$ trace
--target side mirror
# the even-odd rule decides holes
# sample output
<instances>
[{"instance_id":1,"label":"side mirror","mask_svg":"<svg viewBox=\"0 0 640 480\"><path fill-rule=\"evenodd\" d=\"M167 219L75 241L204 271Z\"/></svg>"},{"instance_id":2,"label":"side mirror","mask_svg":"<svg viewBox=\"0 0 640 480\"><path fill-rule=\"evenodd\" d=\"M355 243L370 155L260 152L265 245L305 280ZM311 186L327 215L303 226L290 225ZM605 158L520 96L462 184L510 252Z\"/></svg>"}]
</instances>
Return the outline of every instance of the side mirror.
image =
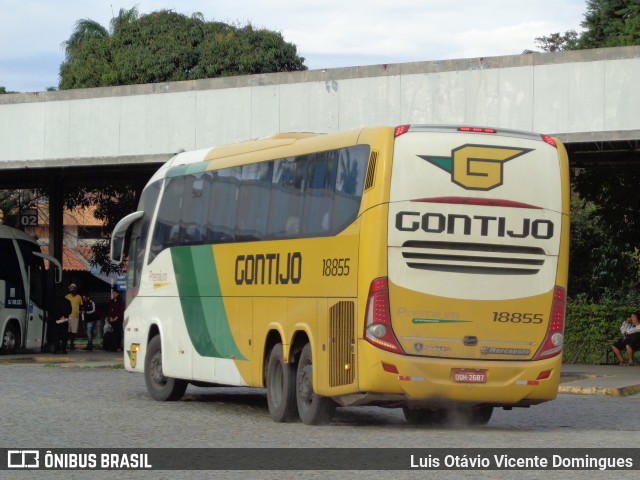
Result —
<instances>
[{"instance_id":1,"label":"side mirror","mask_svg":"<svg viewBox=\"0 0 640 480\"><path fill-rule=\"evenodd\" d=\"M124 255L125 236L128 229L133 223L143 217L144 213L143 211L137 211L126 216L119 221L115 227L112 234L110 248L110 258L113 263L118 264L122 262Z\"/></svg>"},{"instance_id":2,"label":"side mirror","mask_svg":"<svg viewBox=\"0 0 640 480\"><path fill-rule=\"evenodd\" d=\"M110 261L116 264L120 264L123 259L124 253L125 235L119 236L113 235L112 236L110 250Z\"/></svg>"}]
</instances>

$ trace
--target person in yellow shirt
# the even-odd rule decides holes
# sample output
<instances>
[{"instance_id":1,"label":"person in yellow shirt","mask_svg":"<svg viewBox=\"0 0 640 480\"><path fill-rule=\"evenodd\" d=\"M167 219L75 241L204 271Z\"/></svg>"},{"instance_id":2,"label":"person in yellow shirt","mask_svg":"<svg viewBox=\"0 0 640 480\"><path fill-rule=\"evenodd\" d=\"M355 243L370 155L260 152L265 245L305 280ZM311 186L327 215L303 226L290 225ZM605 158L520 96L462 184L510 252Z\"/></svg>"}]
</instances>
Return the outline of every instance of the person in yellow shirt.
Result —
<instances>
[{"instance_id":1,"label":"person in yellow shirt","mask_svg":"<svg viewBox=\"0 0 640 480\"><path fill-rule=\"evenodd\" d=\"M71 303L71 311L69 315L68 329L70 345L69 348L74 351L75 347L75 339L78 332L80 310L83 302L81 297L78 293L76 284L72 283L68 286L69 292L65 297Z\"/></svg>"}]
</instances>

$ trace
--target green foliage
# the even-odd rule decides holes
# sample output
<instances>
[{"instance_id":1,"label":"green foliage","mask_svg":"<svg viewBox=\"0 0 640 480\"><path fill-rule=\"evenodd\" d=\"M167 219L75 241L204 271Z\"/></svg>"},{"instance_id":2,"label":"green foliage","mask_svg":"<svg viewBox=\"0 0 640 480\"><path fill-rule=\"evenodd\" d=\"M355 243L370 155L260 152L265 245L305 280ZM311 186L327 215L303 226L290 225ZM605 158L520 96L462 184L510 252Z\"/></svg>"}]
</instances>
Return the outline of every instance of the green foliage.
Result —
<instances>
[{"instance_id":1,"label":"green foliage","mask_svg":"<svg viewBox=\"0 0 640 480\"><path fill-rule=\"evenodd\" d=\"M636 193L637 186L640 181L640 170L634 168L598 169L584 169L573 181L573 188L580 194L572 196L571 265L571 295L585 294L593 300L599 302L606 298L614 298L621 302L627 299L640 289L640 223L637 212L640 211L640 198Z\"/></svg>"},{"instance_id":2,"label":"green foliage","mask_svg":"<svg viewBox=\"0 0 640 480\"><path fill-rule=\"evenodd\" d=\"M285 41L280 33L262 29L254 29L250 24L243 27L235 26L220 22L207 22L199 12L189 17L170 10L162 10L139 16L137 9L121 10L116 18L112 20L109 31L92 20L79 20L71 36L63 45L66 53L65 61L60 68L60 89L64 89L188 80L236 75L305 70L304 58L298 56L296 46Z\"/></svg>"},{"instance_id":3,"label":"green foliage","mask_svg":"<svg viewBox=\"0 0 640 480\"><path fill-rule=\"evenodd\" d=\"M37 190L32 190L21 189L17 190L0 190L0 223L20 229L24 228L20 223L20 214L26 210L36 210L39 199L42 197L43 193Z\"/></svg>"},{"instance_id":4,"label":"green foliage","mask_svg":"<svg viewBox=\"0 0 640 480\"><path fill-rule=\"evenodd\" d=\"M91 19L80 19L68 40L64 42L65 60L60 67L60 89L84 88L198 79L224 76L305 70L304 58L298 56L295 45L285 42L280 33L262 29L256 29L249 25L242 27L219 22L207 22L199 12L190 17L166 9L142 15L135 8L121 9L107 29ZM135 209L140 186L110 186L95 188L83 186L65 193L65 207L70 208L96 206L96 218L105 221L105 229L111 230L121 218ZM118 270L108 262L108 242L104 241L93 247L92 265L100 265L105 273Z\"/></svg>"},{"instance_id":5,"label":"green foliage","mask_svg":"<svg viewBox=\"0 0 640 480\"><path fill-rule=\"evenodd\" d=\"M535 39L537 45L542 51L549 52L554 52L575 49L578 39L578 33L574 30L567 30L564 34L558 33L554 33L547 36L537 37Z\"/></svg>"},{"instance_id":6,"label":"green foliage","mask_svg":"<svg viewBox=\"0 0 640 480\"><path fill-rule=\"evenodd\" d=\"M570 302L568 301L565 326L565 337L563 362L592 363L604 363L607 352L611 351L611 343L621 336L619 329L623 321L628 317L630 313L638 309L634 306L608 302L600 304L594 304L586 303L584 296Z\"/></svg>"},{"instance_id":7,"label":"green foliage","mask_svg":"<svg viewBox=\"0 0 640 480\"><path fill-rule=\"evenodd\" d=\"M78 186L68 189L65 193L65 207L71 210L80 207L95 206L94 217L103 221L105 230L112 231L119 220L136 209L141 186L127 185L123 186L117 185L105 185L94 187ZM92 257L90 261L92 265L100 267L103 273L108 274L113 272L118 273L122 272L123 265L113 265L109 259L109 241L105 240L92 245Z\"/></svg>"},{"instance_id":8,"label":"green foliage","mask_svg":"<svg viewBox=\"0 0 640 480\"><path fill-rule=\"evenodd\" d=\"M573 29L563 33L555 33L545 36L536 38L536 42L542 51L551 52L563 50L569 50L636 45L640 45L640 0L587 0L587 10L581 25L585 30L578 35Z\"/></svg>"},{"instance_id":9,"label":"green foliage","mask_svg":"<svg viewBox=\"0 0 640 480\"><path fill-rule=\"evenodd\" d=\"M606 300L629 301L640 288L640 262L638 256L638 246L633 233L627 230L635 227L634 217L629 211L627 215L617 216L623 209L616 203L612 203L600 197L608 185L606 179L612 175L596 172L583 172L574 183L571 199L570 277L569 294L572 298L583 296L594 302L600 302ZM582 187L581 191L588 200L576 192L575 187Z\"/></svg>"},{"instance_id":10,"label":"green foliage","mask_svg":"<svg viewBox=\"0 0 640 480\"><path fill-rule=\"evenodd\" d=\"M7 92L5 87L4 86L0 86L0 94L6 94Z\"/></svg>"},{"instance_id":11,"label":"green foliage","mask_svg":"<svg viewBox=\"0 0 640 480\"><path fill-rule=\"evenodd\" d=\"M593 48L636 45L640 43L640 0L587 0L587 11L582 25L585 30L580 37L577 48Z\"/></svg>"}]
</instances>

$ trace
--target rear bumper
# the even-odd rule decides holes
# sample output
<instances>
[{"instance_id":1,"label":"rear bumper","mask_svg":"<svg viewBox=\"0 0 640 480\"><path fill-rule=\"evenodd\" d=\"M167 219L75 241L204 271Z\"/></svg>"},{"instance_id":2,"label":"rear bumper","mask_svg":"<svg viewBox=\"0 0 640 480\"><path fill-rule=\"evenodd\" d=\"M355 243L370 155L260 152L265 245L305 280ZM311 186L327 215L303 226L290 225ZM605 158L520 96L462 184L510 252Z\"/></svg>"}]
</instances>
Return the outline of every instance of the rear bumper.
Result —
<instances>
[{"instance_id":1,"label":"rear bumper","mask_svg":"<svg viewBox=\"0 0 640 480\"><path fill-rule=\"evenodd\" d=\"M427 406L453 402L473 404L485 404L497 406L527 406L551 400L557 396L562 359L561 355L548 359L537 361L498 361L431 358L393 354L374 347L364 340L360 340L358 345L359 353L359 384L361 395L357 400L355 395L350 403L346 398L344 403L355 404L400 404L416 406ZM486 370L486 383L461 383L453 380L452 369L475 369ZM396 367L398 374L385 371L384 365ZM548 372L548 378L538 379L541 372Z\"/></svg>"}]
</instances>

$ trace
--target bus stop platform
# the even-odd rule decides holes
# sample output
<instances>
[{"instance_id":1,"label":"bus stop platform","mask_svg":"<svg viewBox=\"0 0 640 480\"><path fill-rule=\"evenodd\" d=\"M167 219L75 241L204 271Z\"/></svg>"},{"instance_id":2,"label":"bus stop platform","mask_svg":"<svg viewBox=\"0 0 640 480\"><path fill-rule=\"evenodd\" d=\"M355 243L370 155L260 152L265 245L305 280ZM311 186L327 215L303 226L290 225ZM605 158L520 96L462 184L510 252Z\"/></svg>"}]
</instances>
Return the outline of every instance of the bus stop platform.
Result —
<instances>
[{"instance_id":1,"label":"bus stop platform","mask_svg":"<svg viewBox=\"0 0 640 480\"><path fill-rule=\"evenodd\" d=\"M566 394L600 395L607 396L625 396L640 393L640 367L634 366L571 364L564 364L562 368L559 393ZM34 350L12 355L0 355L0 366L11 364L33 364L67 368L71 367L82 368L124 368L123 364L126 353L100 350L88 351L81 349L71 350L66 354L58 354L44 353Z\"/></svg>"},{"instance_id":2,"label":"bus stop platform","mask_svg":"<svg viewBox=\"0 0 640 480\"><path fill-rule=\"evenodd\" d=\"M558 393L616 396L632 395L640 392L640 367L636 366L600 365L574 364L562 364L561 383Z\"/></svg>"},{"instance_id":3,"label":"bus stop platform","mask_svg":"<svg viewBox=\"0 0 640 480\"><path fill-rule=\"evenodd\" d=\"M123 352L117 352L106 351L98 349L90 351L84 350L80 347L79 349L69 350L67 354L63 354L45 353L38 350L32 350L10 355L0 355L0 366L10 364L32 364L62 367L110 368L123 368Z\"/></svg>"}]
</instances>

